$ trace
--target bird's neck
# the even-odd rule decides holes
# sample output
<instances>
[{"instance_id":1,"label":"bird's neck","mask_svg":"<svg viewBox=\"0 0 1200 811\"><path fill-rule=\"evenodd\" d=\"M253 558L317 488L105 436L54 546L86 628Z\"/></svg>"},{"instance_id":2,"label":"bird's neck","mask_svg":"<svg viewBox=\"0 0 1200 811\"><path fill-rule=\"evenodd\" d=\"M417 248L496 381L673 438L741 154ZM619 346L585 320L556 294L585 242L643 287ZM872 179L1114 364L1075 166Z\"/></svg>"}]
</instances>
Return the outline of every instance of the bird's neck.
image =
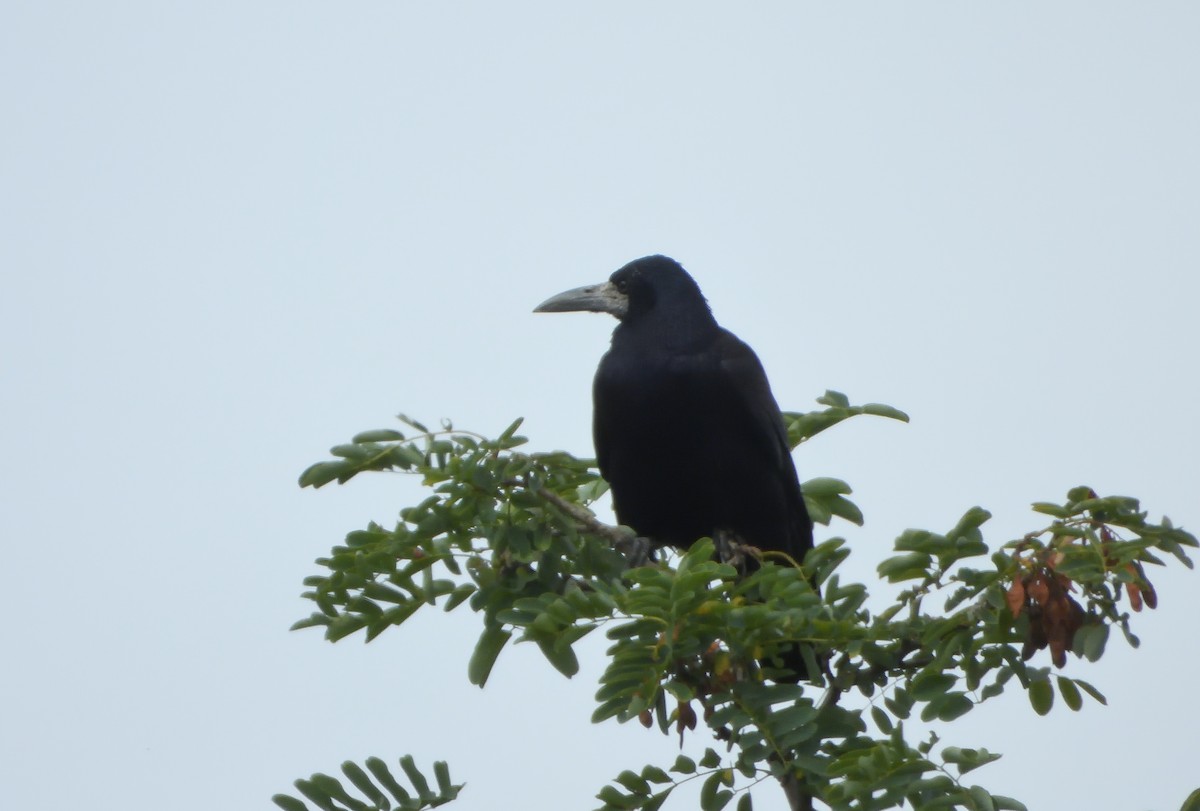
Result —
<instances>
[{"instance_id":1,"label":"bird's neck","mask_svg":"<svg viewBox=\"0 0 1200 811\"><path fill-rule=\"evenodd\" d=\"M649 318L621 323L613 333L613 346L632 345L668 352L693 351L704 347L711 343L721 330L711 312L705 309L679 313L674 313L669 317Z\"/></svg>"}]
</instances>

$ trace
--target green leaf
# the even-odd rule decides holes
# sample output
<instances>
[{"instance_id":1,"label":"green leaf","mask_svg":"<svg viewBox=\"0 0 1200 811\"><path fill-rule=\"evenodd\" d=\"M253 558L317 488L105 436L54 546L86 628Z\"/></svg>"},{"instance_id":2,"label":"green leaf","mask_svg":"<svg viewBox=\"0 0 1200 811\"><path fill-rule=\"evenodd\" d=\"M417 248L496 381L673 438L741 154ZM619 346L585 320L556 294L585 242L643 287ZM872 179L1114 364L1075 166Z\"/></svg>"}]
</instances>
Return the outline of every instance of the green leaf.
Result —
<instances>
[{"instance_id":1,"label":"green leaf","mask_svg":"<svg viewBox=\"0 0 1200 811\"><path fill-rule=\"evenodd\" d=\"M315 780L296 780L294 784L301 794L314 803L324 811L340 811L334 807L331 797L319 786ZM314 775L314 777L320 777L320 775Z\"/></svg>"},{"instance_id":2,"label":"green leaf","mask_svg":"<svg viewBox=\"0 0 1200 811\"><path fill-rule=\"evenodd\" d=\"M342 771L355 787L372 801L377 808L386 808L388 802L386 796L381 792L363 769L352 761L347 761L342 764Z\"/></svg>"},{"instance_id":3,"label":"green leaf","mask_svg":"<svg viewBox=\"0 0 1200 811\"><path fill-rule=\"evenodd\" d=\"M351 441L357 444L396 441L401 441L406 438L402 433L393 429L377 429L358 433L353 437Z\"/></svg>"},{"instance_id":4,"label":"green leaf","mask_svg":"<svg viewBox=\"0 0 1200 811\"><path fill-rule=\"evenodd\" d=\"M908 415L899 410L887 405L872 403L861 406L851 406L845 395L839 392L827 391L825 395L817 399L818 404L826 406L824 410L814 411L806 413L784 412L783 415L788 435L789 447L794 447L798 444L845 420L855 416L864 414L878 416L908 422Z\"/></svg>"},{"instance_id":5,"label":"green leaf","mask_svg":"<svg viewBox=\"0 0 1200 811\"><path fill-rule=\"evenodd\" d=\"M429 797L434 796L425 777L416 766L414 759L411 755L405 755L400 758L399 762L402 769L414 787L419 797L423 800Z\"/></svg>"},{"instance_id":6,"label":"green leaf","mask_svg":"<svg viewBox=\"0 0 1200 811\"><path fill-rule=\"evenodd\" d=\"M840 496L829 499L829 510L832 514L842 518L858 526L864 525L864 516L860 509L852 501Z\"/></svg>"},{"instance_id":7,"label":"green leaf","mask_svg":"<svg viewBox=\"0 0 1200 811\"><path fill-rule=\"evenodd\" d=\"M556 644L557 640L551 639L537 639L537 643L539 648L548 661L561 673L569 678L578 673L579 669L578 659L572 648L568 645L562 645Z\"/></svg>"},{"instance_id":8,"label":"green leaf","mask_svg":"<svg viewBox=\"0 0 1200 811\"><path fill-rule=\"evenodd\" d=\"M907 529L900 534L894 543L894 547L897 551L906 552L924 552L933 554L944 550L950 544L945 537L927 530Z\"/></svg>"},{"instance_id":9,"label":"green leaf","mask_svg":"<svg viewBox=\"0 0 1200 811\"><path fill-rule=\"evenodd\" d=\"M471 683L481 687L485 685L496 660L499 654L511 637L511 633L499 626L487 626L481 634L468 664L468 678Z\"/></svg>"},{"instance_id":10,"label":"green leaf","mask_svg":"<svg viewBox=\"0 0 1200 811\"><path fill-rule=\"evenodd\" d=\"M700 806L703 811L720 811L732 798L733 792L723 788L725 778L723 771L718 771L707 777L702 786L700 796Z\"/></svg>"},{"instance_id":11,"label":"green leaf","mask_svg":"<svg viewBox=\"0 0 1200 811\"><path fill-rule=\"evenodd\" d=\"M463 583L456 586L453 591L449 594L443 605L443 610L447 612L453 611L476 592L477 588L473 583Z\"/></svg>"},{"instance_id":12,"label":"green leaf","mask_svg":"<svg viewBox=\"0 0 1200 811\"><path fill-rule=\"evenodd\" d=\"M394 797L397 802L402 804L410 801L411 797L408 791L399 784L389 770L385 762L376 757L369 757L365 762L366 767L370 771L376 782L388 791Z\"/></svg>"},{"instance_id":13,"label":"green leaf","mask_svg":"<svg viewBox=\"0 0 1200 811\"><path fill-rule=\"evenodd\" d=\"M815 497L850 494L852 491L849 485L843 481L835 478L825 477L819 477L805 481L802 486L802 491L807 495Z\"/></svg>"},{"instance_id":14,"label":"green leaf","mask_svg":"<svg viewBox=\"0 0 1200 811\"><path fill-rule=\"evenodd\" d=\"M826 390L824 395L817 398L816 402L823 405L840 408L849 408L850 404L847 396L840 392L832 390Z\"/></svg>"},{"instance_id":15,"label":"green leaf","mask_svg":"<svg viewBox=\"0 0 1200 811\"><path fill-rule=\"evenodd\" d=\"M943 695L958 682L957 676L928 670L918 674L912 681L911 688L913 698L919 701L930 701Z\"/></svg>"},{"instance_id":16,"label":"green leaf","mask_svg":"<svg viewBox=\"0 0 1200 811\"><path fill-rule=\"evenodd\" d=\"M647 780L631 770L624 770L617 776L616 781L632 794L642 796L648 796L651 792L651 788Z\"/></svg>"},{"instance_id":17,"label":"green leaf","mask_svg":"<svg viewBox=\"0 0 1200 811\"><path fill-rule=\"evenodd\" d=\"M296 622L288 629L292 631L321 626L328 626L332 620L328 615L318 612L314 612L310 617Z\"/></svg>"},{"instance_id":18,"label":"green leaf","mask_svg":"<svg viewBox=\"0 0 1200 811\"><path fill-rule=\"evenodd\" d=\"M936 706L936 716L940 721L950 722L964 715L974 708L974 704L964 693L949 693L929 706Z\"/></svg>"},{"instance_id":19,"label":"green leaf","mask_svg":"<svg viewBox=\"0 0 1200 811\"><path fill-rule=\"evenodd\" d=\"M902 720L909 718L914 703L911 694L906 690L902 688L898 688L893 691L892 696L884 699L884 703L887 708L893 715Z\"/></svg>"},{"instance_id":20,"label":"green leaf","mask_svg":"<svg viewBox=\"0 0 1200 811\"><path fill-rule=\"evenodd\" d=\"M1064 676L1057 676L1056 680L1058 685L1058 690L1064 701L1071 710L1076 712L1080 710L1082 706L1082 698L1078 689L1073 680Z\"/></svg>"},{"instance_id":21,"label":"green leaf","mask_svg":"<svg viewBox=\"0 0 1200 811\"><path fill-rule=\"evenodd\" d=\"M737 811L753 811L753 805L751 793L747 792L740 797L737 806Z\"/></svg>"},{"instance_id":22,"label":"green leaf","mask_svg":"<svg viewBox=\"0 0 1200 811\"><path fill-rule=\"evenodd\" d=\"M1109 628L1106 624L1098 623L1089 623L1081 626L1076 632L1073 645L1073 651L1093 662L1098 661L1103 655L1109 635Z\"/></svg>"},{"instance_id":23,"label":"green leaf","mask_svg":"<svg viewBox=\"0 0 1200 811\"><path fill-rule=\"evenodd\" d=\"M640 807L642 811L658 811L669 797L675 787L671 787L653 796L644 802Z\"/></svg>"},{"instance_id":24,"label":"green leaf","mask_svg":"<svg viewBox=\"0 0 1200 811\"><path fill-rule=\"evenodd\" d=\"M642 803L636 798L624 794L614 786L610 785L606 785L597 793L597 798L604 802L604 809L635 809L641 807Z\"/></svg>"},{"instance_id":25,"label":"green leaf","mask_svg":"<svg viewBox=\"0 0 1200 811\"><path fill-rule=\"evenodd\" d=\"M397 419L415 429L423 433L429 433L429 430L426 426L402 413L397 415Z\"/></svg>"},{"instance_id":26,"label":"green leaf","mask_svg":"<svg viewBox=\"0 0 1200 811\"><path fill-rule=\"evenodd\" d=\"M670 771L682 774L692 774L696 771L697 765L694 760L684 755L679 755L670 769Z\"/></svg>"},{"instance_id":27,"label":"green leaf","mask_svg":"<svg viewBox=\"0 0 1200 811\"><path fill-rule=\"evenodd\" d=\"M931 564L931 558L926 552L912 552L895 556L886 559L877 566L877 570L880 576L891 582L898 582L913 579L921 579L925 577L928 568Z\"/></svg>"},{"instance_id":28,"label":"green leaf","mask_svg":"<svg viewBox=\"0 0 1200 811\"><path fill-rule=\"evenodd\" d=\"M1105 696L1091 684L1081 679L1074 679L1075 685L1081 689L1102 705L1107 705L1107 700Z\"/></svg>"},{"instance_id":29,"label":"green leaf","mask_svg":"<svg viewBox=\"0 0 1200 811\"><path fill-rule=\"evenodd\" d=\"M332 447L329 452L335 456L358 462L362 462L370 459L374 454L378 452L378 448L365 447L357 444L343 444Z\"/></svg>"},{"instance_id":30,"label":"green leaf","mask_svg":"<svg viewBox=\"0 0 1200 811\"><path fill-rule=\"evenodd\" d=\"M602 496L609 488L608 482L601 478L597 478L589 482L579 486L577 490L580 500L587 504L589 504Z\"/></svg>"},{"instance_id":31,"label":"green leaf","mask_svg":"<svg viewBox=\"0 0 1200 811\"><path fill-rule=\"evenodd\" d=\"M1045 716L1050 712L1054 701L1054 689L1048 680L1038 680L1031 683L1028 690L1028 694L1031 705L1038 715Z\"/></svg>"},{"instance_id":32,"label":"green leaf","mask_svg":"<svg viewBox=\"0 0 1200 811\"><path fill-rule=\"evenodd\" d=\"M990 519L993 515L987 510L978 506L974 506L967 511L962 517L954 529L947 533L947 537L957 538L968 535Z\"/></svg>"},{"instance_id":33,"label":"green leaf","mask_svg":"<svg viewBox=\"0 0 1200 811\"><path fill-rule=\"evenodd\" d=\"M334 643L362 629L368 622L366 617L347 614L342 614L332 619L326 629L326 639Z\"/></svg>"},{"instance_id":34,"label":"green leaf","mask_svg":"<svg viewBox=\"0 0 1200 811\"><path fill-rule=\"evenodd\" d=\"M503 448L511 448L523 444L526 440L522 437L515 436L515 433L524 421L524 417L518 417L505 429L497 439L496 444Z\"/></svg>"},{"instance_id":35,"label":"green leaf","mask_svg":"<svg viewBox=\"0 0 1200 811\"><path fill-rule=\"evenodd\" d=\"M996 811L992 796L986 790L979 786L973 786L968 789L974 811Z\"/></svg>"},{"instance_id":36,"label":"green leaf","mask_svg":"<svg viewBox=\"0 0 1200 811\"><path fill-rule=\"evenodd\" d=\"M1058 518L1066 518L1071 515L1071 511L1059 505L1048 502L1034 502L1031 506L1034 511L1040 513L1052 516Z\"/></svg>"},{"instance_id":37,"label":"green leaf","mask_svg":"<svg viewBox=\"0 0 1200 811\"><path fill-rule=\"evenodd\" d=\"M892 419L907 423L911 421L908 414L900 410L888 405L875 403L868 403L861 407L863 413L869 415L878 416Z\"/></svg>"},{"instance_id":38,"label":"green leaf","mask_svg":"<svg viewBox=\"0 0 1200 811\"><path fill-rule=\"evenodd\" d=\"M306 805L301 801L287 795L277 794L272 797L272 801L278 806L285 811L309 811ZM1187 811L1186 805L1184 810Z\"/></svg>"},{"instance_id":39,"label":"green leaf","mask_svg":"<svg viewBox=\"0 0 1200 811\"><path fill-rule=\"evenodd\" d=\"M1181 807L1180 811L1200 811L1200 789L1197 789L1190 794Z\"/></svg>"},{"instance_id":40,"label":"green leaf","mask_svg":"<svg viewBox=\"0 0 1200 811\"><path fill-rule=\"evenodd\" d=\"M649 765L643 768L641 776L647 781L658 784L673 783L673 779L663 770L655 766Z\"/></svg>"},{"instance_id":41,"label":"green leaf","mask_svg":"<svg viewBox=\"0 0 1200 811\"><path fill-rule=\"evenodd\" d=\"M956 747L946 747L942 753L943 761L956 765L960 776L989 763L999 760L1001 755L989 752L985 749L964 749Z\"/></svg>"},{"instance_id":42,"label":"green leaf","mask_svg":"<svg viewBox=\"0 0 1200 811\"><path fill-rule=\"evenodd\" d=\"M313 464L306 469L299 477L299 486L319 488L338 478L348 469L344 461L327 461Z\"/></svg>"},{"instance_id":43,"label":"green leaf","mask_svg":"<svg viewBox=\"0 0 1200 811\"><path fill-rule=\"evenodd\" d=\"M435 761L433 765L434 772L439 792L444 795L453 793L455 788L451 782L448 765L445 761Z\"/></svg>"}]
</instances>

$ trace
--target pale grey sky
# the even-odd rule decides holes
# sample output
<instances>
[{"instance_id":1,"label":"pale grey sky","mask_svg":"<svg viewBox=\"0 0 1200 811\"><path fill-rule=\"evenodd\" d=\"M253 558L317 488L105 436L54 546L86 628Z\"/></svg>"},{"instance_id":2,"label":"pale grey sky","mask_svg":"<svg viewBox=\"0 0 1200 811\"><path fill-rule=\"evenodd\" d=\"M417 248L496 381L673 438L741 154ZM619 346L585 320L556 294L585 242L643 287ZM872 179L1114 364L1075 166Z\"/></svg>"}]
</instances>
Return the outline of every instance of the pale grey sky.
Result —
<instances>
[{"instance_id":1,"label":"pale grey sky","mask_svg":"<svg viewBox=\"0 0 1200 811\"><path fill-rule=\"evenodd\" d=\"M285 630L308 611L300 581L343 534L423 496L413 482L385 476L315 493L296 489L296 474L357 430L386 426L397 411L494 433L522 414L534 448L590 453L590 378L613 323L604 317L532 316L536 303L653 251L678 257L699 281L720 320L758 350L784 408L804 409L827 387L907 409L912 425L861 421L820 437L797 455L802 478L831 474L851 481L868 524L845 534L856 549L846 573L868 579L904 527L946 528L977 502L996 513L986 535L995 544L1039 525L1026 506L1080 484L1141 497L1149 510L1196 530L1200 325L1200 6L1186 2L812 4L612 3L24 2L0 7L0 311L3 472L4 669L0 756L7 808L263 809L296 778L370 755L446 760L468 787L457 808L592 809L594 793L622 769L673 760L676 743L638 728L589 725L599 654L568 682L523 646L506 651L483 692L465 680L474 617L434 615L365 646ZM945 742L1006 754L971 778L1038 811L1175 809L1200 780L1197 756L1200 580L1180 568L1153 573L1162 608L1137 618L1140 652L1115 640L1099 666L1072 659L1065 672L1097 684L1111 704L1037 718L1020 692L986 704L944 732ZM781 808L780 798L759 791L756 808Z\"/></svg>"}]
</instances>

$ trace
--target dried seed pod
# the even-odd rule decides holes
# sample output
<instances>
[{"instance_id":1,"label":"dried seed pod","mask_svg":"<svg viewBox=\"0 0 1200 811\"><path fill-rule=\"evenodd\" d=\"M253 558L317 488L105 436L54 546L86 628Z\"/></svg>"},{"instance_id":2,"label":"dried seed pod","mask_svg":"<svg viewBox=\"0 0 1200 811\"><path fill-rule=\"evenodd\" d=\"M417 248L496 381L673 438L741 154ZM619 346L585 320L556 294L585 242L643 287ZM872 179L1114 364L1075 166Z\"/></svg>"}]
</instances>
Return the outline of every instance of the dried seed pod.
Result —
<instances>
[{"instance_id":1,"label":"dried seed pod","mask_svg":"<svg viewBox=\"0 0 1200 811\"><path fill-rule=\"evenodd\" d=\"M1006 593L1006 602L1008 607L1014 618L1019 616L1024 605L1026 596L1024 584L1020 579L1015 579Z\"/></svg>"},{"instance_id":2,"label":"dried seed pod","mask_svg":"<svg viewBox=\"0 0 1200 811\"><path fill-rule=\"evenodd\" d=\"M1043 571L1039 571L1031 577L1026 584L1026 590L1028 594L1037 605L1045 607L1050 598L1050 585L1048 580L1042 572Z\"/></svg>"}]
</instances>

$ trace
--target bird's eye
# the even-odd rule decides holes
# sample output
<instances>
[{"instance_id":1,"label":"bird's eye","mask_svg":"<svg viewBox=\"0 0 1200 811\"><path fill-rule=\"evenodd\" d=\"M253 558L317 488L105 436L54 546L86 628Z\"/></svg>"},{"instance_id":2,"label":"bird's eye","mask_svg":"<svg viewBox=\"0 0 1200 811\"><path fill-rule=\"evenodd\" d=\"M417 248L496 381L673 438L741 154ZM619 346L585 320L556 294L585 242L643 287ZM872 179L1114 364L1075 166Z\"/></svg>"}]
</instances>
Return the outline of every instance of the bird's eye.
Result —
<instances>
[{"instance_id":1,"label":"bird's eye","mask_svg":"<svg viewBox=\"0 0 1200 811\"><path fill-rule=\"evenodd\" d=\"M628 280L623 278L616 281L615 284L617 289L620 293L625 294L628 292Z\"/></svg>"}]
</instances>

